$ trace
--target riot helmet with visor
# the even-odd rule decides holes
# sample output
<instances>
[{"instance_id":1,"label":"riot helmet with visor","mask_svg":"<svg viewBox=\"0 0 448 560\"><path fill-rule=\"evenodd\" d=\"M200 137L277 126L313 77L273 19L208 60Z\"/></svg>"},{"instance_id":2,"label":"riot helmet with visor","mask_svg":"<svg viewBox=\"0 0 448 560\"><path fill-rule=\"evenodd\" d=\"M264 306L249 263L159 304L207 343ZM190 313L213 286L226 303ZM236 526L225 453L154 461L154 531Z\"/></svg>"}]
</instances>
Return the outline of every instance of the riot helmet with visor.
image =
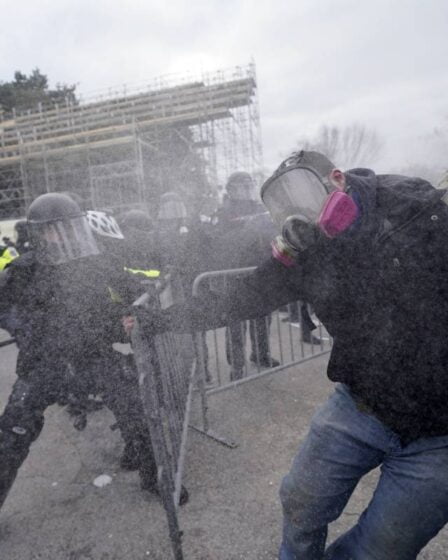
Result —
<instances>
[{"instance_id":1,"label":"riot helmet with visor","mask_svg":"<svg viewBox=\"0 0 448 560\"><path fill-rule=\"evenodd\" d=\"M256 201L257 199L256 191L254 181L249 173L242 171L238 171L231 174L228 179L226 185L226 189L229 199L237 201Z\"/></svg>"},{"instance_id":2,"label":"riot helmet with visor","mask_svg":"<svg viewBox=\"0 0 448 560\"><path fill-rule=\"evenodd\" d=\"M57 265L81 258L98 254L99 250L90 227L83 212L75 201L65 194L59 193L47 193L36 198L28 208L27 217L27 224L31 246L37 251L40 260L48 264Z\"/></svg>"},{"instance_id":3,"label":"riot helmet with visor","mask_svg":"<svg viewBox=\"0 0 448 560\"><path fill-rule=\"evenodd\" d=\"M118 216L118 220L121 227L123 231L132 230L137 230L145 232L151 232L153 228L152 220L149 214L143 210L139 209L131 209Z\"/></svg>"},{"instance_id":4,"label":"riot helmet with visor","mask_svg":"<svg viewBox=\"0 0 448 560\"><path fill-rule=\"evenodd\" d=\"M160 198L159 211L158 210L157 220L161 221L166 220L185 220L187 217L187 210L185 205L180 195L175 192L171 191L163 194Z\"/></svg>"}]
</instances>

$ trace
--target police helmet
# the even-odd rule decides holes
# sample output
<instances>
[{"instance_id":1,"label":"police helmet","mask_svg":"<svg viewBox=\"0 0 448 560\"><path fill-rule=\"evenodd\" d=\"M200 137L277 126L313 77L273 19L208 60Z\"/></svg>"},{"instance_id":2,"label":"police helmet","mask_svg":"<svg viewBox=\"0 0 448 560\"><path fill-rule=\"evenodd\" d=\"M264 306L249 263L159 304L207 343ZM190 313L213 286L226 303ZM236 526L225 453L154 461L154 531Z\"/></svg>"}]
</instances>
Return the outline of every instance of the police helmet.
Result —
<instances>
[{"instance_id":1,"label":"police helmet","mask_svg":"<svg viewBox=\"0 0 448 560\"><path fill-rule=\"evenodd\" d=\"M226 185L226 190L228 195L231 200L256 200L256 197L254 181L249 173L242 171L238 171L231 174L228 179Z\"/></svg>"},{"instance_id":2,"label":"police helmet","mask_svg":"<svg viewBox=\"0 0 448 560\"><path fill-rule=\"evenodd\" d=\"M47 193L36 198L28 208L27 217L27 223L31 245L37 252L40 260L52 264L59 264L99 253L98 248L91 229L84 214L77 203L67 195L60 193Z\"/></svg>"},{"instance_id":3,"label":"police helmet","mask_svg":"<svg viewBox=\"0 0 448 560\"><path fill-rule=\"evenodd\" d=\"M163 194L160 198L159 210L158 215L158 220L184 220L187 216L187 210L185 205L180 195L175 192L171 191Z\"/></svg>"},{"instance_id":4,"label":"police helmet","mask_svg":"<svg viewBox=\"0 0 448 560\"><path fill-rule=\"evenodd\" d=\"M133 209L125 212L120 216L118 217L120 225L124 229L133 229L148 232L152 230L152 221L150 215L146 212L142 210L138 209Z\"/></svg>"}]
</instances>

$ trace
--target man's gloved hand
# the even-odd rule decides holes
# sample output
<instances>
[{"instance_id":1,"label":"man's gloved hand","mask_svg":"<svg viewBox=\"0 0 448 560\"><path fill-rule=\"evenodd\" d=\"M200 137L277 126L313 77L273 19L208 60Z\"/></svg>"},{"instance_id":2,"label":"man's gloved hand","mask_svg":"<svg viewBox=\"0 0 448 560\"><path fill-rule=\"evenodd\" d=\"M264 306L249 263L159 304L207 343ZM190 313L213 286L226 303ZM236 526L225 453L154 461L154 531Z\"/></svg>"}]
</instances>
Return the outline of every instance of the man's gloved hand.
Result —
<instances>
[{"instance_id":1,"label":"man's gloved hand","mask_svg":"<svg viewBox=\"0 0 448 560\"><path fill-rule=\"evenodd\" d=\"M127 314L123 316L121 321L124 329L127 335L130 336L137 319L139 325L146 336L153 336L160 334L169 330L169 320L162 310L158 309L144 309L136 307L132 309L132 314Z\"/></svg>"},{"instance_id":2,"label":"man's gloved hand","mask_svg":"<svg viewBox=\"0 0 448 560\"><path fill-rule=\"evenodd\" d=\"M133 328L135 324L135 317L131 315L127 315L122 317L121 321L124 329L127 335L130 336Z\"/></svg>"}]
</instances>

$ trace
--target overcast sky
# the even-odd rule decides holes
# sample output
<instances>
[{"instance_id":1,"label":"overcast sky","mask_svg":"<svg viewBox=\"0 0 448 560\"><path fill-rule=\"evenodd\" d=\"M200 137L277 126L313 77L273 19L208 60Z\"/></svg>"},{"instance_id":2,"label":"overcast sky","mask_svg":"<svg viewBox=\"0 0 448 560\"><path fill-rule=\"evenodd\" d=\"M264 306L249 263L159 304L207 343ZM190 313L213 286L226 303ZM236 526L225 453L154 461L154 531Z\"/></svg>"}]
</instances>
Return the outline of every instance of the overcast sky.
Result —
<instances>
[{"instance_id":1,"label":"overcast sky","mask_svg":"<svg viewBox=\"0 0 448 560\"><path fill-rule=\"evenodd\" d=\"M312 134L322 125L342 125L357 122L376 129L385 144L376 168L383 171L413 163L441 163L442 141L433 141L431 135L435 128L448 127L448 0L188 0L5 0L0 0L2 27L0 35L0 81L12 80L15 69L27 73L36 67L49 76L51 87L58 83L76 83L83 94L124 83L142 84L161 74L217 69L246 64L253 58L257 69L265 161L267 168L272 169L296 144L299 138ZM444 147L448 157L448 141Z\"/></svg>"}]
</instances>

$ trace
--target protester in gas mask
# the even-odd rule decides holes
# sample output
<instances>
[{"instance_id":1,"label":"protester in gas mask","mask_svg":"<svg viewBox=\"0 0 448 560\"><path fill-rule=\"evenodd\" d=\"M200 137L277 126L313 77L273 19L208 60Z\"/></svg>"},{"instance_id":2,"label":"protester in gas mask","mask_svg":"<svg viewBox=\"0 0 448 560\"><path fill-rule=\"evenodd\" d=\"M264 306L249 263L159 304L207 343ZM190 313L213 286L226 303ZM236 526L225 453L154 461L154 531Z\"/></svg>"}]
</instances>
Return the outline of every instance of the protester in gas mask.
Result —
<instances>
[{"instance_id":1,"label":"protester in gas mask","mask_svg":"<svg viewBox=\"0 0 448 560\"><path fill-rule=\"evenodd\" d=\"M280 560L324 559L328 524L339 517L361 477L379 466L381 471L372 500L350 531L340 536L325 552L325 559L359 558L411 560L448 521L448 344L448 243L448 194L421 179L392 175L377 175L369 169L355 169L343 173L321 153L301 151L288 158L264 184L260 194L281 234L273 245L273 258L260 267L230 294L216 294L215 299L206 306L194 300L187 305L173 307L157 316L139 316L147 331L182 330L217 327L238 319L260 316L288 302L299 299L309 301L334 340L328 367L328 378L337 383L335 392L313 418L311 427L280 489L284 518Z\"/></svg>"}]
</instances>

